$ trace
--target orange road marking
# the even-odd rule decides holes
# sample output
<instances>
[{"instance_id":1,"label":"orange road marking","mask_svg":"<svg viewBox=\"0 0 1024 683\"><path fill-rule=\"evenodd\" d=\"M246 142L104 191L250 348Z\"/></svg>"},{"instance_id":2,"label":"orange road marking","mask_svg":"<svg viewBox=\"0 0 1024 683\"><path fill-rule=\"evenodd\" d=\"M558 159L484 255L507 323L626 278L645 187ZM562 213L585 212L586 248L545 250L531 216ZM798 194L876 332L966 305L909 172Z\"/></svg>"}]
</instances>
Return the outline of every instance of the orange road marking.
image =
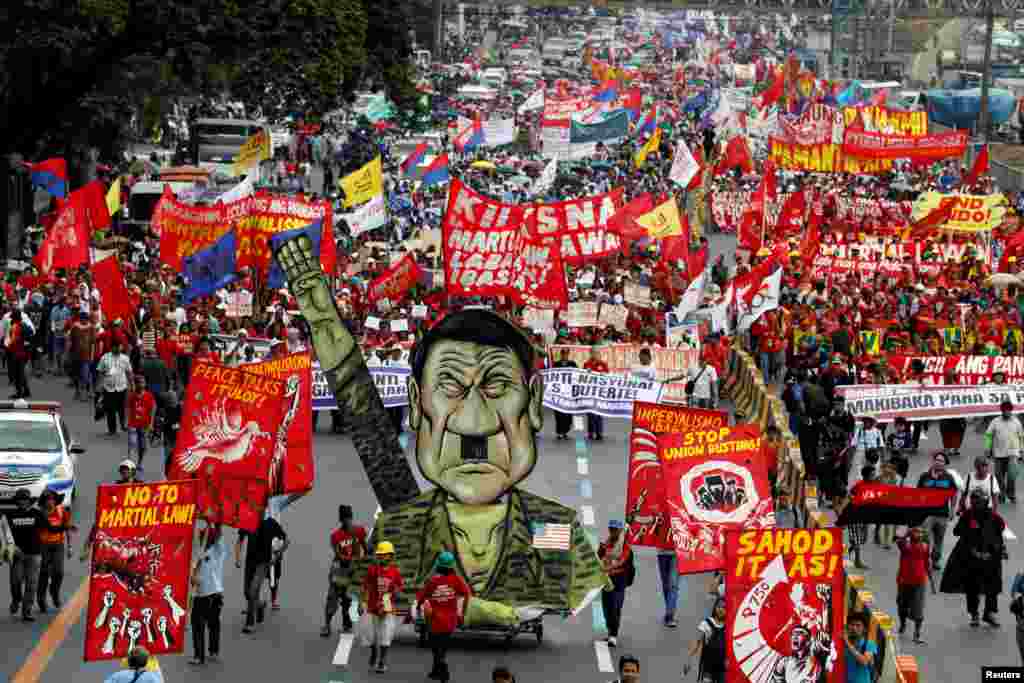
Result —
<instances>
[{"instance_id":1,"label":"orange road marking","mask_svg":"<svg viewBox=\"0 0 1024 683\"><path fill-rule=\"evenodd\" d=\"M79 620L85 608L88 596L89 577L85 577L71 599L48 627L37 644L21 667L14 676L11 683L38 683L57 650L64 642L70 630Z\"/></svg>"}]
</instances>

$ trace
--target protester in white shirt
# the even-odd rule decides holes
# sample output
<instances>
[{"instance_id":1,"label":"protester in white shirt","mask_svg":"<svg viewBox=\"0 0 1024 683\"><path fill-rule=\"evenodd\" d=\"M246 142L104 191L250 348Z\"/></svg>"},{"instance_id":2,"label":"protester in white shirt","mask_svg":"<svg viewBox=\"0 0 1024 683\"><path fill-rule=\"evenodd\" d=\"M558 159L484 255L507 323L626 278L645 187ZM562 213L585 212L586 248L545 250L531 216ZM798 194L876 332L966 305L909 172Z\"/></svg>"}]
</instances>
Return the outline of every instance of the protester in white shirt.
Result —
<instances>
[{"instance_id":1,"label":"protester in white shirt","mask_svg":"<svg viewBox=\"0 0 1024 683\"><path fill-rule=\"evenodd\" d=\"M698 366L690 369L687 374L688 388L692 386L692 393L688 392L693 405L703 408L715 408L718 403L718 376L715 368L702 358Z\"/></svg>"},{"instance_id":2,"label":"protester in white shirt","mask_svg":"<svg viewBox=\"0 0 1024 683\"><path fill-rule=\"evenodd\" d=\"M981 455L974 460L974 471L968 474L960 490L962 493L959 508L960 513L968 509L971 492L978 490L984 493L994 503L997 497L1001 497L1001 489L996 477L992 472L991 462L988 457Z\"/></svg>"},{"instance_id":3,"label":"protester in white shirt","mask_svg":"<svg viewBox=\"0 0 1024 683\"><path fill-rule=\"evenodd\" d=\"M1009 401L1003 401L1000 406L1001 416L990 423L985 433L986 450L995 459L995 475L1004 495L1000 495L999 502L1003 502L1007 497L1011 502L1015 502L1015 478L1010 475L1010 465L1013 458L1020 460L1021 456L1021 447L1024 442L1024 428L1018 418L1013 415L1013 404Z\"/></svg>"},{"instance_id":4,"label":"protester in white shirt","mask_svg":"<svg viewBox=\"0 0 1024 683\"><path fill-rule=\"evenodd\" d=\"M103 405L108 427L108 434L112 436L117 433L117 426L119 420L122 431L127 431L127 425L125 409L125 401L130 379L133 374L131 363L129 358L122 350L120 341L115 339L111 343L111 350L101 358L97 367L97 373L102 379Z\"/></svg>"},{"instance_id":5,"label":"protester in white shirt","mask_svg":"<svg viewBox=\"0 0 1024 683\"><path fill-rule=\"evenodd\" d=\"M639 365L634 365L630 370L630 376L636 379L647 381L657 381L657 370L652 363L652 354L650 350L646 348L642 348L639 353Z\"/></svg>"}]
</instances>

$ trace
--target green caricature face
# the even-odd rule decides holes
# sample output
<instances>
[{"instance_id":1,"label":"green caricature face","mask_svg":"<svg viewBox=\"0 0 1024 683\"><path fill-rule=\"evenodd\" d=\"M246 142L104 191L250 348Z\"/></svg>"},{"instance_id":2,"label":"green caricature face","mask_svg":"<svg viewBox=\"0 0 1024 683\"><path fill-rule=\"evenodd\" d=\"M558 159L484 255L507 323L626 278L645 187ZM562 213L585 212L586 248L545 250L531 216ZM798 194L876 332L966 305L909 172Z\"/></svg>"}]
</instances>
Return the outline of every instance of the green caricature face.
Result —
<instances>
[{"instance_id":1,"label":"green caricature face","mask_svg":"<svg viewBox=\"0 0 1024 683\"><path fill-rule=\"evenodd\" d=\"M416 450L419 467L426 478L465 505L491 504L506 491L529 475L537 459L535 433L542 428L542 381L537 374L529 380L520 357L511 348L441 338L429 347L419 381L413 376L409 381L410 423L417 435Z\"/></svg>"}]
</instances>

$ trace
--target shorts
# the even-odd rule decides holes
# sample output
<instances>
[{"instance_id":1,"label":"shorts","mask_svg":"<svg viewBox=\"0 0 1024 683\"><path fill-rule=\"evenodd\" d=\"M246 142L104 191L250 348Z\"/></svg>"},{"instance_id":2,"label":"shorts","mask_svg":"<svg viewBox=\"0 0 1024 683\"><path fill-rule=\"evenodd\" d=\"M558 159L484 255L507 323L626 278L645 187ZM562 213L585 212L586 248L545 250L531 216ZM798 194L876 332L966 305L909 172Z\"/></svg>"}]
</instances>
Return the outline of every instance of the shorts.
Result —
<instances>
[{"instance_id":1,"label":"shorts","mask_svg":"<svg viewBox=\"0 0 1024 683\"><path fill-rule=\"evenodd\" d=\"M917 585L899 584L898 589L897 600L899 617L903 619L908 618L919 623L924 620L924 609L926 597L926 584Z\"/></svg>"},{"instance_id":2,"label":"shorts","mask_svg":"<svg viewBox=\"0 0 1024 683\"><path fill-rule=\"evenodd\" d=\"M390 647L397 624L397 617L393 615L371 615L374 635L374 645L381 647Z\"/></svg>"}]
</instances>

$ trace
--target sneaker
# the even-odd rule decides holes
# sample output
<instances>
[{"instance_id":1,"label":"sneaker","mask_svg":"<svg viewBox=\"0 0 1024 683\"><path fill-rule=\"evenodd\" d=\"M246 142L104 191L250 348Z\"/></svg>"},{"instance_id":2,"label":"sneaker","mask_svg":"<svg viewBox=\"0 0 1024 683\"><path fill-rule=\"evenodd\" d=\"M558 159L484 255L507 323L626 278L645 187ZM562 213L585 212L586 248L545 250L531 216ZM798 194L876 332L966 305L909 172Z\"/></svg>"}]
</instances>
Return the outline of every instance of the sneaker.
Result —
<instances>
[{"instance_id":1,"label":"sneaker","mask_svg":"<svg viewBox=\"0 0 1024 683\"><path fill-rule=\"evenodd\" d=\"M29 612L25 612L22 616L22 621L25 622L33 622L35 621L35 617L30 613Z\"/></svg>"},{"instance_id":2,"label":"sneaker","mask_svg":"<svg viewBox=\"0 0 1024 683\"><path fill-rule=\"evenodd\" d=\"M669 628L676 628L678 624L677 623L674 617L668 617L665 621L665 626Z\"/></svg>"},{"instance_id":3,"label":"sneaker","mask_svg":"<svg viewBox=\"0 0 1024 683\"><path fill-rule=\"evenodd\" d=\"M375 671L378 673L384 673L388 671L388 665L385 663L379 663L376 667Z\"/></svg>"},{"instance_id":4,"label":"sneaker","mask_svg":"<svg viewBox=\"0 0 1024 683\"><path fill-rule=\"evenodd\" d=\"M10 611L11 615L13 615L17 614L20 608L20 602L12 602L10 606Z\"/></svg>"},{"instance_id":5,"label":"sneaker","mask_svg":"<svg viewBox=\"0 0 1024 683\"><path fill-rule=\"evenodd\" d=\"M254 630L252 626L248 625L247 625L243 627L242 632L244 634L252 634Z\"/></svg>"},{"instance_id":6,"label":"sneaker","mask_svg":"<svg viewBox=\"0 0 1024 683\"><path fill-rule=\"evenodd\" d=\"M986 613L982 619L983 622L994 628L999 628L1001 625L997 619L994 613Z\"/></svg>"},{"instance_id":7,"label":"sneaker","mask_svg":"<svg viewBox=\"0 0 1024 683\"><path fill-rule=\"evenodd\" d=\"M914 637L912 642L917 645L926 645L925 641L921 638L920 634L916 634Z\"/></svg>"},{"instance_id":8,"label":"sneaker","mask_svg":"<svg viewBox=\"0 0 1024 683\"><path fill-rule=\"evenodd\" d=\"M332 630L331 632L331 628L328 624L328 626L323 626L320 632L321 637L325 638L330 637Z\"/></svg>"},{"instance_id":9,"label":"sneaker","mask_svg":"<svg viewBox=\"0 0 1024 683\"><path fill-rule=\"evenodd\" d=\"M975 628L979 626L981 624L977 615L971 615L970 626Z\"/></svg>"},{"instance_id":10,"label":"sneaker","mask_svg":"<svg viewBox=\"0 0 1024 683\"><path fill-rule=\"evenodd\" d=\"M610 648L618 647L617 646L617 637L613 636L609 636L607 639L607 643Z\"/></svg>"}]
</instances>

